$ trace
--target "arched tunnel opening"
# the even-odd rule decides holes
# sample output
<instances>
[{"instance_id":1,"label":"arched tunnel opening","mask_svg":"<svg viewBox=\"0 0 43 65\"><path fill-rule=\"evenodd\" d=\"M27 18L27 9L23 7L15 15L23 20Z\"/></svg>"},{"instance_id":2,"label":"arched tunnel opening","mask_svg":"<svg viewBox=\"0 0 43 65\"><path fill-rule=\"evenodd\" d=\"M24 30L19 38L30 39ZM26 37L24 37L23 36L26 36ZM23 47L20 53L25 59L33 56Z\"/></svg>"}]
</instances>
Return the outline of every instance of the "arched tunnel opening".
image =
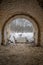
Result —
<instances>
[{"instance_id":1,"label":"arched tunnel opening","mask_svg":"<svg viewBox=\"0 0 43 65\"><path fill-rule=\"evenodd\" d=\"M19 43L25 44L23 43L28 44L33 44L33 45L38 43L38 29L37 25L33 20L29 20L28 17L17 17L15 18L11 19L13 20L9 20L9 23L8 21L4 27L3 32L4 32L2 37L3 37L4 42L2 43L6 45L7 43L7 45L10 44L15 44L13 45L17 44L21 44Z\"/></svg>"}]
</instances>

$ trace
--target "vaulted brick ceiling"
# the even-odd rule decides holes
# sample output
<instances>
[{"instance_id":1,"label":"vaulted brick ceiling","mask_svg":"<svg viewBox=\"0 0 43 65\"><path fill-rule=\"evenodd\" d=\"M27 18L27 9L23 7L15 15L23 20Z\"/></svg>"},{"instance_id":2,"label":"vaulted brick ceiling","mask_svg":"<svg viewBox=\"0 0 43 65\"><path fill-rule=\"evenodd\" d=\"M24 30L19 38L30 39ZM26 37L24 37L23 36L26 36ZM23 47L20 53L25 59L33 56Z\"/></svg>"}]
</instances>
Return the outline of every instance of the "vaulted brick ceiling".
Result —
<instances>
[{"instance_id":1,"label":"vaulted brick ceiling","mask_svg":"<svg viewBox=\"0 0 43 65\"><path fill-rule=\"evenodd\" d=\"M0 0L0 5L2 2L2 0Z\"/></svg>"},{"instance_id":2,"label":"vaulted brick ceiling","mask_svg":"<svg viewBox=\"0 0 43 65\"><path fill-rule=\"evenodd\" d=\"M43 0L37 0L38 3L41 8L43 9ZM0 0L0 5L3 1L4 0ZM26 0L26 1L27 1L28 0Z\"/></svg>"},{"instance_id":3,"label":"vaulted brick ceiling","mask_svg":"<svg viewBox=\"0 0 43 65\"><path fill-rule=\"evenodd\" d=\"M41 8L43 9L43 0L37 0Z\"/></svg>"}]
</instances>

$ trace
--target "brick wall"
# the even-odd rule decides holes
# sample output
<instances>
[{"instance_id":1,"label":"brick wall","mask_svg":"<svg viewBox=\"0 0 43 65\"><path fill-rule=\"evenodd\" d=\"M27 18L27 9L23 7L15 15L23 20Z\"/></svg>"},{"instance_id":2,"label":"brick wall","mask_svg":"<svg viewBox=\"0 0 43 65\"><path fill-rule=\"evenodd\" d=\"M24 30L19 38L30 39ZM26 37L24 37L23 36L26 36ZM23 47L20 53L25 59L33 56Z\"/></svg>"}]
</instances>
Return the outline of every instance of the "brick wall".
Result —
<instances>
[{"instance_id":1,"label":"brick wall","mask_svg":"<svg viewBox=\"0 0 43 65\"><path fill-rule=\"evenodd\" d=\"M40 29L40 34L41 38L40 36L41 44L42 46L43 44L43 11L38 4L39 3L35 0L3 0L1 4L0 5L0 33L2 29L2 27L3 25L8 18L16 13L21 12L27 13L34 17L37 21L39 25ZM1 40L1 35L0 38ZM0 43L1 43L1 42L0 41Z\"/></svg>"}]
</instances>

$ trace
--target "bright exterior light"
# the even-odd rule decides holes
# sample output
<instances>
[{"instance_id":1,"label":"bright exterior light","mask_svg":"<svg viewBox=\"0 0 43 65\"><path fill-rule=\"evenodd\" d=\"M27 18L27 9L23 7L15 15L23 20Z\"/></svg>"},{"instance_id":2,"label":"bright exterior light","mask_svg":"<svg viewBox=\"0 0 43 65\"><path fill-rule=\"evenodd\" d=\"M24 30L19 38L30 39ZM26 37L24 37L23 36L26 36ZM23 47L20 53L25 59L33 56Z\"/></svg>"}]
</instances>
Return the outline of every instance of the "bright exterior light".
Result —
<instances>
[{"instance_id":1,"label":"bright exterior light","mask_svg":"<svg viewBox=\"0 0 43 65\"><path fill-rule=\"evenodd\" d=\"M33 27L32 23L26 19L22 18L18 18L9 23L6 27L6 32L8 32L9 34L6 33L6 37L4 38L11 40L11 43L13 40L13 43L15 39L17 41L18 39L20 43L20 39L21 40L24 42L27 40L30 42L34 40L34 36ZM9 28L8 29L8 27L9 27ZM23 41L23 40L24 40L25 41Z\"/></svg>"}]
</instances>

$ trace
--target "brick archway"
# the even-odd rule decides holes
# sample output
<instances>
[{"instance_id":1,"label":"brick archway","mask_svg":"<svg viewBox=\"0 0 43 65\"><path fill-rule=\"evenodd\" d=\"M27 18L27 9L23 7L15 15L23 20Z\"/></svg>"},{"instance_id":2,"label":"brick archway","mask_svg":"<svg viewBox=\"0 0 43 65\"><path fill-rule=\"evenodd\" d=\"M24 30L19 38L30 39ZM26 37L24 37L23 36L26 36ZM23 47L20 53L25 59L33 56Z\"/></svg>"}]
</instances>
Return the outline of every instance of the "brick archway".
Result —
<instances>
[{"instance_id":1,"label":"brick archway","mask_svg":"<svg viewBox=\"0 0 43 65\"><path fill-rule=\"evenodd\" d=\"M35 22L32 23L34 24L35 23L34 27L35 26L36 26L38 30L37 39L37 44L35 45L39 46L40 44L40 29L38 24L35 18L28 14L22 13L18 13L20 14L15 14L11 16L11 17L6 20L2 28L2 43L0 44L4 45L4 29L6 25L9 21L10 20L15 18L16 17L24 16L24 17L28 18L28 17Z\"/></svg>"}]
</instances>

